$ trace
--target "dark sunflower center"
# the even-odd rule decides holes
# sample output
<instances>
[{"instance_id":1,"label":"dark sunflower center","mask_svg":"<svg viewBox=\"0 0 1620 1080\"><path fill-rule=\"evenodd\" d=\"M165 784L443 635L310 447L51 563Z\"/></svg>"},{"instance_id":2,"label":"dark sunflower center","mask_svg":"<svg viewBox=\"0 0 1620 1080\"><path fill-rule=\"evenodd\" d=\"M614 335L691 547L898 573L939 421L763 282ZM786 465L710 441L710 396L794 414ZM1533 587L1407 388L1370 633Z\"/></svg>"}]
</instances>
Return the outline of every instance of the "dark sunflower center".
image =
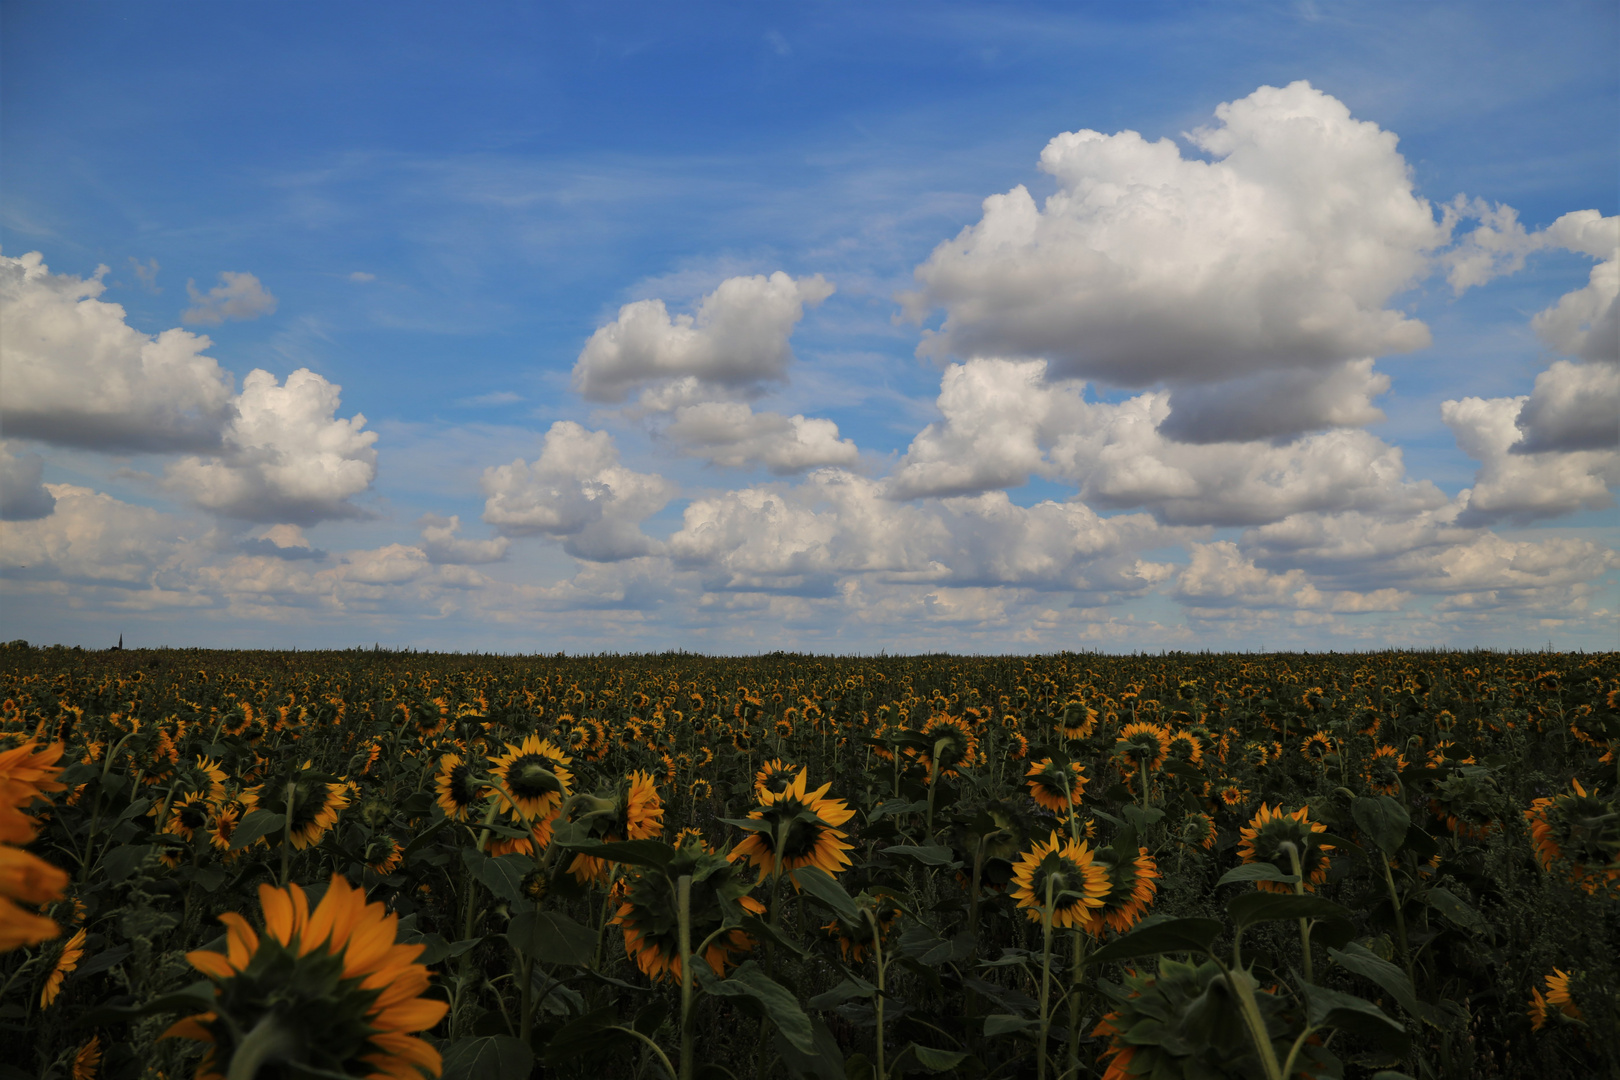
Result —
<instances>
[{"instance_id":1,"label":"dark sunflower center","mask_svg":"<svg viewBox=\"0 0 1620 1080\"><path fill-rule=\"evenodd\" d=\"M468 806L474 802L475 792L471 780L469 767L465 764L458 764L451 769L449 776L449 798L459 806Z\"/></svg>"}]
</instances>

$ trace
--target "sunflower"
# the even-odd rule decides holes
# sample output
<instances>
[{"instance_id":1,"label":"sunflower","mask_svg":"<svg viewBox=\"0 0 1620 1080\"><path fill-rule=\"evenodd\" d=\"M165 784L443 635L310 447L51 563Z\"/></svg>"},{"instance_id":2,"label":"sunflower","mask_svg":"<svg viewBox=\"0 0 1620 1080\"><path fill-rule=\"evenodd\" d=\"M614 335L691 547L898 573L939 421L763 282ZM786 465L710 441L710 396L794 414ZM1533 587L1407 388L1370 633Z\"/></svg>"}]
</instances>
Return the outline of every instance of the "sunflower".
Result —
<instances>
[{"instance_id":1,"label":"sunflower","mask_svg":"<svg viewBox=\"0 0 1620 1080\"><path fill-rule=\"evenodd\" d=\"M1379 745L1363 766L1363 777L1373 793L1399 797L1401 783L1400 775L1408 763L1396 748L1386 745Z\"/></svg>"},{"instance_id":2,"label":"sunflower","mask_svg":"<svg viewBox=\"0 0 1620 1080\"><path fill-rule=\"evenodd\" d=\"M86 930L82 927L66 942L58 956L47 978L40 997L40 1005L42 1009L50 1006L59 996L63 982L78 966L83 956L86 938Z\"/></svg>"},{"instance_id":3,"label":"sunflower","mask_svg":"<svg viewBox=\"0 0 1620 1080\"><path fill-rule=\"evenodd\" d=\"M801 770L793 781L780 793L763 795L747 817L766 823L769 829L753 832L731 850L729 858L734 861L745 858L759 870L760 878L810 865L818 866L830 874L837 874L851 864L847 834L839 828L855 815L844 801L827 797L830 782L813 791L807 791L807 770ZM776 850L780 840L783 850Z\"/></svg>"},{"instance_id":4,"label":"sunflower","mask_svg":"<svg viewBox=\"0 0 1620 1080\"><path fill-rule=\"evenodd\" d=\"M1087 783L1084 768L1080 763L1071 762L1066 770L1056 764L1049 758L1043 758L1040 762L1032 763L1025 775L1028 780L1027 785L1031 795L1037 804L1056 813L1065 813L1080 804L1082 793Z\"/></svg>"},{"instance_id":5,"label":"sunflower","mask_svg":"<svg viewBox=\"0 0 1620 1080\"><path fill-rule=\"evenodd\" d=\"M1031 850L1023 853L1013 869L1013 897L1031 921L1040 922L1049 914L1052 927L1081 928L1087 925L1091 910L1102 905L1109 890L1109 874L1095 863L1096 854L1087 843L1060 838L1054 830L1046 842L1036 841ZM1046 911L1049 889L1052 911Z\"/></svg>"},{"instance_id":6,"label":"sunflower","mask_svg":"<svg viewBox=\"0 0 1620 1080\"><path fill-rule=\"evenodd\" d=\"M1529 825L1536 858L1544 871L1562 868L1569 881L1590 894L1609 889L1620 876L1620 808L1614 798L1602 799L1595 790L1589 794L1578 780L1572 780L1571 791L1553 797L1536 799L1524 814Z\"/></svg>"},{"instance_id":7,"label":"sunflower","mask_svg":"<svg viewBox=\"0 0 1620 1080\"><path fill-rule=\"evenodd\" d=\"M1216 839L1216 828L1214 820L1208 815L1201 812L1191 812L1184 817L1177 837L1186 845L1203 849L1207 851L1212 849Z\"/></svg>"},{"instance_id":8,"label":"sunflower","mask_svg":"<svg viewBox=\"0 0 1620 1080\"><path fill-rule=\"evenodd\" d=\"M849 964L859 964L879 939L887 941L901 913L901 909L893 899L885 894L870 899L869 905L878 926L875 933L872 922L863 917L858 924L851 927L838 918L824 925L822 929L837 942L842 959Z\"/></svg>"},{"instance_id":9,"label":"sunflower","mask_svg":"<svg viewBox=\"0 0 1620 1080\"><path fill-rule=\"evenodd\" d=\"M458 821L466 821L472 806L483 798L486 791L474 783L472 768L460 754L448 753L441 759L435 783L438 805L449 818Z\"/></svg>"},{"instance_id":10,"label":"sunflower","mask_svg":"<svg viewBox=\"0 0 1620 1080\"><path fill-rule=\"evenodd\" d=\"M288 815L288 830L294 849L303 850L318 843L328 830L337 824L340 813L350 803L349 784L335 777L313 770L311 761L306 761L302 768L275 777L262 788L262 796L270 806Z\"/></svg>"},{"instance_id":11,"label":"sunflower","mask_svg":"<svg viewBox=\"0 0 1620 1080\"><path fill-rule=\"evenodd\" d=\"M99 1035L93 1035L90 1041L76 1052L71 1072L71 1080L94 1080L100 1065L102 1054Z\"/></svg>"},{"instance_id":12,"label":"sunflower","mask_svg":"<svg viewBox=\"0 0 1620 1080\"><path fill-rule=\"evenodd\" d=\"M491 771L505 786L505 793L497 789L503 808L509 811L515 809L525 821L551 820L557 815L563 800L569 793L573 778L565 767L572 761L548 740L543 741L531 732L521 744L506 743L508 753L491 761Z\"/></svg>"},{"instance_id":13,"label":"sunflower","mask_svg":"<svg viewBox=\"0 0 1620 1080\"><path fill-rule=\"evenodd\" d=\"M437 1076L443 1068L438 1050L412 1034L435 1026L448 1010L448 1003L421 996L430 986L427 968L413 962L425 946L395 944L399 918L380 903L370 903L341 876L336 874L313 912L300 885L258 887L266 934L262 939L240 915L229 912L218 917L227 926L227 952L200 950L187 953L187 961L214 981L214 1008L176 1022L161 1037L180 1037L213 1044L198 1066L198 1080L217 1080L233 1070L235 1054L249 1043L262 1054L260 1061L281 1063L290 1074L306 1072L408 1080Z\"/></svg>"},{"instance_id":14,"label":"sunflower","mask_svg":"<svg viewBox=\"0 0 1620 1080\"><path fill-rule=\"evenodd\" d=\"M665 978L681 980L676 882L686 874L692 877L689 896L690 940L694 948L724 926L745 916L764 914L764 905L746 895L749 887L725 856L709 852L701 842L679 844L667 870L632 869L624 880L623 900L610 924L622 927L626 951L643 973L655 981ZM704 952L703 959L716 974L723 977L728 965L736 963L734 955L752 950L753 941L744 931L733 929L718 935Z\"/></svg>"},{"instance_id":15,"label":"sunflower","mask_svg":"<svg viewBox=\"0 0 1620 1080\"><path fill-rule=\"evenodd\" d=\"M1196 765L1202 762L1204 754L1204 741L1192 729L1170 733L1167 758Z\"/></svg>"},{"instance_id":16,"label":"sunflower","mask_svg":"<svg viewBox=\"0 0 1620 1080\"><path fill-rule=\"evenodd\" d=\"M796 772L796 767L779 758L765 762L755 774L753 788L756 798L763 798L767 793L779 796L791 784Z\"/></svg>"},{"instance_id":17,"label":"sunflower","mask_svg":"<svg viewBox=\"0 0 1620 1080\"><path fill-rule=\"evenodd\" d=\"M707 780L701 777L693 780L689 787L689 795L694 804L701 803L711 798L713 793L712 784Z\"/></svg>"},{"instance_id":18,"label":"sunflower","mask_svg":"<svg viewBox=\"0 0 1620 1080\"><path fill-rule=\"evenodd\" d=\"M1069 700L1063 707L1056 721L1057 734L1062 738L1072 740L1083 740L1089 738L1094 730L1098 715L1096 710L1077 700Z\"/></svg>"},{"instance_id":19,"label":"sunflower","mask_svg":"<svg viewBox=\"0 0 1620 1080\"><path fill-rule=\"evenodd\" d=\"M398 840L387 834L374 838L365 850L365 861L368 868L380 876L386 877L394 872L401 865L404 849Z\"/></svg>"},{"instance_id":20,"label":"sunflower","mask_svg":"<svg viewBox=\"0 0 1620 1080\"><path fill-rule=\"evenodd\" d=\"M1551 1016L1557 1015L1574 1022L1584 1022L1584 1015L1572 1000L1569 987L1570 975L1555 967L1553 973L1545 976L1546 996L1536 989L1532 989L1531 1007L1528 1011L1534 1030L1540 1030Z\"/></svg>"},{"instance_id":21,"label":"sunflower","mask_svg":"<svg viewBox=\"0 0 1620 1080\"><path fill-rule=\"evenodd\" d=\"M934 775L956 777L958 769L976 764L978 756L978 740L970 725L959 717L937 714L924 723L918 733L926 743L926 747L915 751L917 759Z\"/></svg>"},{"instance_id":22,"label":"sunflower","mask_svg":"<svg viewBox=\"0 0 1620 1080\"><path fill-rule=\"evenodd\" d=\"M1246 805L1250 797L1250 791L1235 784L1226 784L1217 789L1216 794L1223 806L1229 809L1236 809Z\"/></svg>"},{"instance_id":23,"label":"sunflower","mask_svg":"<svg viewBox=\"0 0 1620 1080\"><path fill-rule=\"evenodd\" d=\"M1030 746L1029 739L1020 732L1013 732L1008 735L1007 755L1010 759L1016 761L1022 760L1028 755Z\"/></svg>"},{"instance_id":24,"label":"sunflower","mask_svg":"<svg viewBox=\"0 0 1620 1080\"><path fill-rule=\"evenodd\" d=\"M0 953L57 937L62 931L53 919L28 911L17 903L37 905L64 898L69 878L66 872L13 844L25 844L34 838L35 824L22 810L45 792L62 790L64 786L55 779L61 769L56 764L64 748L58 743L37 751L37 743L30 742L0 753L0 842Z\"/></svg>"},{"instance_id":25,"label":"sunflower","mask_svg":"<svg viewBox=\"0 0 1620 1080\"><path fill-rule=\"evenodd\" d=\"M653 778L649 773L637 770L620 782L611 798L594 798L584 807L587 811L581 820L588 820L591 835L597 842L612 842L653 838L662 833L664 809ZM575 855L568 871L581 883L606 884L609 876L608 862L590 855Z\"/></svg>"},{"instance_id":26,"label":"sunflower","mask_svg":"<svg viewBox=\"0 0 1620 1080\"><path fill-rule=\"evenodd\" d=\"M29 842L34 837L34 822L22 811L36 799L66 789L56 778L62 772L58 762L64 750L62 743L53 743L39 750L33 741L0 753L0 842L21 844Z\"/></svg>"},{"instance_id":27,"label":"sunflower","mask_svg":"<svg viewBox=\"0 0 1620 1080\"><path fill-rule=\"evenodd\" d=\"M1144 917L1155 900L1159 875L1156 862L1145 847L1140 847L1133 858L1125 858L1113 847L1097 848L1095 862L1104 879L1104 889L1099 898L1100 904L1086 912L1084 929L1095 937L1101 937L1105 925L1123 934Z\"/></svg>"},{"instance_id":28,"label":"sunflower","mask_svg":"<svg viewBox=\"0 0 1620 1080\"><path fill-rule=\"evenodd\" d=\"M198 830L205 829L210 820L212 808L208 799L201 792L189 791L171 804L161 831L165 834L176 836L189 844Z\"/></svg>"},{"instance_id":29,"label":"sunflower","mask_svg":"<svg viewBox=\"0 0 1620 1080\"><path fill-rule=\"evenodd\" d=\"M1284 813L1280 804L1274 808L1262 802L1261 808L1240 833L1242 841L1237 851L1243 863L1270 863L1286 874L1294 874L1293 863L1282 845L1291 842L1297 852L1305 891L1311 891L1326 879L1331 860L1325 853L1334 847L1316 841L1316 834L1327 831L1325 825L1310 819L1308 805L1292 813ZM1257 886L1263 891L1286 893L1294 891L1291 886L1276 881L1256 881Z\"/></svg>"},{"instance_id":30,"label":"sunflower","mask_svg":"<svg viewBox=\"0 0 1620 1080\"><path fill-rule=\"evenodd\" d=\"M1132 763L1138 772L1144 768L1150 771L1160 768L1168 756L1170 748L1170 734L1165 728L1157 724L1146 722L1137 722L1126 725L1115 742L1115 756Z\"/></svg>"},{"instance_id":31,"label":"sunflower","mask_svg":"<svg viewBox=\"0 0 1620 1080\"><path fill-rule=\"evenodd\" d=\"M1320 762L1329 754L1334 753L1334 746L1331 738L1326 731L1318 730L1304 740L1301 745L1301 751L1304 756L1314 761Z\"/></svg>"},{"instance_id":32,"label":"sunflower","mask_svg":"<svg viewBox=\"0 0 1620 1080\"><path fill-rule=\"evenodd\" d=\"M225 796L227 776L217 761L198 755L195 765L183 766L179 769L177 778L183 790L202 794L208 801L217 801Z\"/></svg>"}]
</instances>

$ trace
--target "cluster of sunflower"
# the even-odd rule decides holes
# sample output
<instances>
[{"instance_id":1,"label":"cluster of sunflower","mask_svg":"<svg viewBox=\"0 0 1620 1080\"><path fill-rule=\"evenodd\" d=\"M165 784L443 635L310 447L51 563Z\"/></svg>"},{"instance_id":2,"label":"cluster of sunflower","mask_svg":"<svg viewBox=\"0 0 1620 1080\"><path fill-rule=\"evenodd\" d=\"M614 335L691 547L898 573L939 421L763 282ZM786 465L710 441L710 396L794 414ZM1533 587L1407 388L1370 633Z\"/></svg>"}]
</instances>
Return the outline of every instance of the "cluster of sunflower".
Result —
<instances>
[{"instance_id":1,"label":"cluster of sunflower","mask_svg":"<svg viewBox=\"0 0 1620 1080\"><path fill-rule=\"evenodd\" d=\"M1115 968L1107 956L1167 920L1230 920L1229 900L1246 919L1272 902L1317 912L1311 935L1252 929L1244 956L1267 1029L1301 1031L1310 1011L1286 972L1314 968L1317 983L1377 995L1414 1036L1406 1067L1414 1075L1454 1034L1442 1024L1483 980L1514 981L1491 1000L1532 1000L1531 1013L1472 1004L1475 1044L1502 1049L1535 1031L1576 1055L1608 1053L1603 1025L1620 947L1600 915L1620 891L1615 759L1620 661L1601 656L1418 655L957 658L444 657L381 653L97 653L6 648L0 665L0 929L11 952L0 958L1 1027L27 1043L32 1068L122 1080L146 1073L224 1075L246 1053L288 1074L456 1076L485 1039L513 1038L563 1076L666 1050L682 1036L654 1010L606 1023L603 1010L681 994L683 918L704 1002L689 1009L701 1056L738 1072L762 1053L791 1075L811 1045L893 1071L942 1061L1009 1074L1091 1066L1119 1077L1190 1065L1137 1030L1148 1010L1184 1012L1237 984L1198 956ZM1357 948L1399 972L1431 1013L1386 1003L1412 1000L1339 961ZM1221 1076L1255 1066L1236 1028L1198 1060ZM286 1046L296 1025L322 1032L307 1052ZM1515 912L1558 912L1556 936ZM135 1014L165 1001L177 1015L160 1024ZM764 1015L779 1034L736 1034Z\"/></svg>"}]
</instances>

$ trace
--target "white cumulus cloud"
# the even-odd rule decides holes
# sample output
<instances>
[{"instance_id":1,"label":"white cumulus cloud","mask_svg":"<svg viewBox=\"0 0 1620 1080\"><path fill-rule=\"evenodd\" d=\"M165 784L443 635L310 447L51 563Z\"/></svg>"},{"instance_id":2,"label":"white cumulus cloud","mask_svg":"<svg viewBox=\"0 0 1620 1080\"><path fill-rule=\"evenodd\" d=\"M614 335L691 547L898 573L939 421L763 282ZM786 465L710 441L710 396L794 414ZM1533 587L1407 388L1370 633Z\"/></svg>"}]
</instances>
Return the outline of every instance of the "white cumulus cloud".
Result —
<instances>
[{"instance_id":1,"label":"white cumulus cloud","mask_svg":"<svg viewBox=\"0 0 1620 1080\"><path fill-rule=\"evenodd\" d=\"M853 465L860 455L854 441L840 438L836 423L828 419L754 411L747 402L719 401L677 407L662 433L686 454L704 458L716 465L738 468L759 464L780 475L828 465Z\"/></svg>"},{"instance_id":2,"label":"white cumulus cloud","mask_svg":"<svg viewBox=\"0 0 1620 1080\"><path fill-rule=\"evenodd\" d=\"M546 434L540 457L531 463L517 458L511 464L485 469L482 484L486 499L483 519L508 536L541 535L560 540L567 553L592 561L613 561L655 553L662 546L640 530L640 523L664 507L673 493L672 485L656 474L637 473L622 466L611 436L605 431L592 432L571 421L557 421Z\"/></svg>"},{"instance_id":3,"label":"white cumulus cloud","mask_svg":"<svg viewBox=\"0 0 1620 1080\"><path fill-rule=\"evenodd\" d=\"M89 279L51 273L39 252L15 258L0 256L0 320L4 326L4 394L0 398L0 424L10 436L94 449L158 451L216 446L231 414L233 379L204 350L211 346L209 339L175 327L154 337L129 327L123 307L102 300L104 267Z\"/></svg>"},{"instance_id":4,"label":"white cumulus cloud","mask_svg":"<svg viewBox=\"0 0 1620 1080\"><path fill-rule=\"evenodd\" d=\"M1620 451L1609 449L1534 452L1519 421L1534 399L1523 396L1489 399L1471 397L1442 403L1441 418L1451 428L1460 449L1481 463L1472 487L1458 497L1464 508L1459 523L1477 525L1502 520L1525 522L1586 509L1600 509L1614 504L1611 490L1620 480ZM1557 396L1549 392L1542 397L1541 409L1549 413L1557 412ZM1551 370L1536 381L1538 390L1548 389L1543 381L1551 374L1555 380L1563 373ZM1578 404L1573 409L1576 418L1585 420Z\"/></svg>"},{"instance_id":5,"label":"white cumulus cloud","mask_svg":"<svg viewBox=\"0 0 1620 1080\"><path fill-rule=\"evenodd\" d=\"M251 320L272 313L277 309L278 301L252 273L224 271L220 275L220 283L206 293L197 290L194 281L188 280L187 289L192 305L181 314L181 321L189 324L218 325L227 320Z\"/></svg>"},{"instance_id":6,"label":"white cumulus cloud","mask_svg":"<svg viewBox=\"0 0 1620 1080\"><path fill-rule=\"evenodd\" d=\"M510 544L509 537L499 536L486 540L469 539L458 535L461 525L459 514L446 517L430 513L420 520L422 547L431 562L442 564L478 564L498 562L506 557Z\"/></svg>"},{"instance_id":7,"label":"white cumulus cloud","mask_svg":"<svg viewBox=\"0 0 1620 1080\"><path fill-rule=\"evenodd\" d=\"M55 499L42 483L44 460L37 454L15 452L11 444L0 439L0 519L11 520L37 519L49 515L54 507Z\"/></svg>"},{"instance_id":8,"label":"white cumulus cloud","mask_svg":"<svg viewBox=\"0 0 1620 1080\"><path fill-rule=\"evenodd\" d=\"M347 500L367 489L376 475L376 433L362 430L366 421L360 413L349 419L337 418L341 388L306 368L293 371L282 386L271 373L256 368L245 378L242 393L235 399L236 415L225 430L223 453L211 457L189 456L172 463L164 470L168 485L205 510L248 521L308 524L324 519L355 516L358 512Z\"/></svg>"}]
</instances>

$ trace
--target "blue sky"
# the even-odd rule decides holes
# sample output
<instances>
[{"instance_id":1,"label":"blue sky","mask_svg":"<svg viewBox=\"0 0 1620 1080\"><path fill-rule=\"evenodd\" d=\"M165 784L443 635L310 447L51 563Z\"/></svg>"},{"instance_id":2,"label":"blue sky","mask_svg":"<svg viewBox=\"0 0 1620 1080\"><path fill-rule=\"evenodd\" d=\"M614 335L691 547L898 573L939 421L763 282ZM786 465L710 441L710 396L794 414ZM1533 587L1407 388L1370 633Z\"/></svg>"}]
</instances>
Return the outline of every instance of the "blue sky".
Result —
<instances>
[{"instance_id":1,"label":"blue sky","mask_svg":"<svg viewBox=\"0 0 1620 1080\"><path fill-rule=\"evenodd\" d=\"M693 648L711 652L1457 646L1611 648L1616 638L1616 367L1611 286L1620 149L1620 10L1613 5L1433 3L697 5L17 4L1 8L5 290L3 582L8 636L78 644L395 645L516 651ZM1023 186L1034 218L986 207ZM142 343L180 350L161 373Z\"/></svg>"}]
</instances>

